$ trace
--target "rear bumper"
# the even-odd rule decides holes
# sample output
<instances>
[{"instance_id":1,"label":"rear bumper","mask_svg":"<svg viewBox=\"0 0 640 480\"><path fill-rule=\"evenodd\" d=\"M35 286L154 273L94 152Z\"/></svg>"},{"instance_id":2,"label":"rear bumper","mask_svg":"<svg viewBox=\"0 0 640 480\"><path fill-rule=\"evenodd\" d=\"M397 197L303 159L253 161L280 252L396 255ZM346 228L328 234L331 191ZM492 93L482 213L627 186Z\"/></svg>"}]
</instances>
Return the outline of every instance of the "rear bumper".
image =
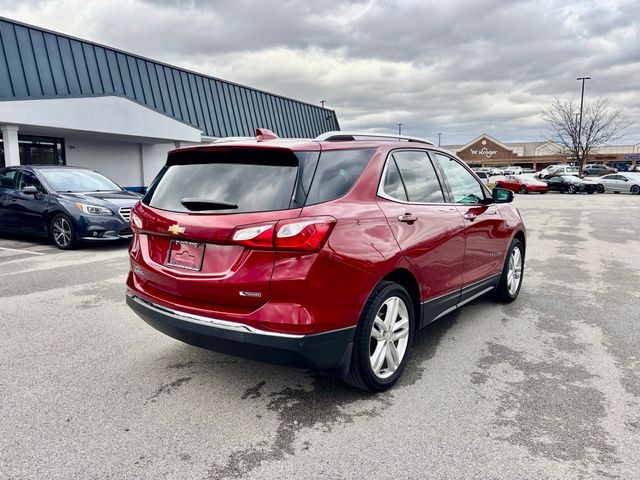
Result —
<instances>
[{"instance_id":1,"label":"rear bumper","mask_svg":"<svg viewBox=\"0 0 640 480\"><path fill-rule=\"evenodd\" d=\"M189 344L223 353L265 362L299 368L331 371L341 376L346 376L349 369L355 326L323 333L307 335L295 334L287 334L257 329L243 324L194 315L170 309L148 301L128 291L126 301L130 308L148 324L162 333Z\"/></svg>"}]
</instances>

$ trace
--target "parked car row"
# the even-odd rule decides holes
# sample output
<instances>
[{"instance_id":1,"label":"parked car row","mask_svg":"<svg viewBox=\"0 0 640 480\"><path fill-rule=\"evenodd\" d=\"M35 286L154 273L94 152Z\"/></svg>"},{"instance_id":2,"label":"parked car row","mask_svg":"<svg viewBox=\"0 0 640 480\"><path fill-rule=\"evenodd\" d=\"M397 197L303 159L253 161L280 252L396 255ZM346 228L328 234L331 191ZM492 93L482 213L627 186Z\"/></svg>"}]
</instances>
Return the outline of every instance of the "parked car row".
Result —
<instances>
[{"instance_id":1,"label":"parked car row","mask_svg":"<svg viewBox=\"0 0 640 480\"><path fill-rule=\"evenodd\" d=\"M543 194L552 191L564 192L573 194L582 192L590 194L606 192L640 194L640 173L627 172L607 175L593 179L582 179L573 175L558 175L542 180L537 179L532 174L514 175L508 175L503 179L496 180L496 187L506 189L520 194L537 193Z\"/></svg>"}]
</instances>

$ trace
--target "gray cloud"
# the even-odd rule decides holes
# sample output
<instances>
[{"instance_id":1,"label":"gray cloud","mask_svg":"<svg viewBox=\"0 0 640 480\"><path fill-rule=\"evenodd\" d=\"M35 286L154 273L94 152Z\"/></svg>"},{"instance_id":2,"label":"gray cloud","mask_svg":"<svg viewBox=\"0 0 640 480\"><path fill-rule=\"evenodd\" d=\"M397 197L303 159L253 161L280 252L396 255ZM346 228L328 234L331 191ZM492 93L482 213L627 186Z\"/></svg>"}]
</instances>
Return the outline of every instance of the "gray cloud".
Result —
<instances>
[{"instance_id":1,"label":"gray cloud","mask_svg":"<svg viewBox=\"0 0 640 480\"><path fill-rule=\"evenodd\" d=\"M594 77L587 85L587 98L606 96L615 108L622 108L633 123L623 142L640 143L640 97L637 90L640 71L640 26L636 1L604 1L595 0L445 1L403 0L313 2L286 0L277 2L182 0L141 0L130 2L104 1L87 8L83 0L0 2L6 16L94 40L194 70L315 103L325 98L329 107L336 109L342 128L389 130L403 122L407 133L434 138L439 131L446 143L463 143L484 130L503 140L537 140L545 132L540 113L554 95L580 95L576 77L586 74Z\"/></svg>"}]
</instances>

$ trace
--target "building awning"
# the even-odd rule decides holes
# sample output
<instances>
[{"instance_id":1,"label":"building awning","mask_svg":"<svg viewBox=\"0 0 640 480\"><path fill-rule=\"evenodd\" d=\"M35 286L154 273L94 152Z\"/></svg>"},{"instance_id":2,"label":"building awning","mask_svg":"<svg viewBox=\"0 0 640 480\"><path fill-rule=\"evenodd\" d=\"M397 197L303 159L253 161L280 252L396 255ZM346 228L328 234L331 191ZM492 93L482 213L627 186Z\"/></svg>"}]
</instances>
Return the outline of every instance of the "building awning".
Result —
<instances>
[{"instance_id":1,"label":"building awning","mask_svg":"<svg viewBox=\"0 0 640 480\"><path fill-rule=\"evenodd\" d=\"M201 142L202 131L198 129L123 97L115 96L99 96L93 97L0 101L0 124L9 124L18 126L21 131L49 131L63 133L84 133L98 135L108 135L123 140L151 143L172 141L189 142Z\"/></svg>"}]
</instances>

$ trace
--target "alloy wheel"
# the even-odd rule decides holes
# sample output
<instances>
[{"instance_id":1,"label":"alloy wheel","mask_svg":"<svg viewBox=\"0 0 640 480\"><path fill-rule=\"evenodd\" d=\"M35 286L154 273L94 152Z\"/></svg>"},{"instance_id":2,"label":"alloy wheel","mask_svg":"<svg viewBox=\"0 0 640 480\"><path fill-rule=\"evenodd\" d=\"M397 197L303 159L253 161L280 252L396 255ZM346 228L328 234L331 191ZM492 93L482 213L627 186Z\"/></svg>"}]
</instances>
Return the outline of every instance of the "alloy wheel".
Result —
<instances>
[{"instance_id":1,"label":"alloy wheel","mask_svg":"<svg viewBox=\"0 0 640 480\"><path fill-rule=\"evenodd\" d=\"M568 193L572 194L576 193L576 190L574 186L572 185L568 187Z\"/></svg>"},{"instance_id":2,"label":"alloy wheel","mask_svg":"<svg viewBox=\"0 0 640 480\"><path fill-rule=\"evenodd\" d=\"M398 368L401 364L408 347L410 323L408 309L403 299L396 296L391 296L383 303L377 313L371 329L369 346L370 366L375 376L381 379L389 378Z\"/></svg>"},{"instance_id":3,"label":"alloy wheel","mask_svg":"<svg viewBox=\"0 0 640 480\"><path fill-rule=\"evenodd\" d=\"M72 240L72 231L71 226L66 218L62 217L57 217L52 224L52 228L53 238L55 242L58 246L63 248L67 247L71 244Z\"/></svg>"},{"instance_id":4,"label":"alloy wheel","mask_svg":"<svg viewBox=\"0 0 640 480\"><path fill-rule=\"evenodd\" d=\"M522 274L522 256L520 248L517 246L515 246L512 251L509 261L509 264L507 276L507 285L510 296L514 296L517 292L521 282Z\"/></svg>"},{"instance_id":5,"label":"alloy wheel","mask_svg":"<svg viewBox=\"0 0 640 480\"><path fill-rule=\"evenodd\" d=\"M600 193L604 193L605 189L603 185L599 184L597 186L597 192Z\"/></svg>"},{"instance_id":6,"label":"alloy wheel","mask_svg":"<svg viewBox=\"0 0 640 480\"><path fill-rule=\"evenodd\" d=\"M633 185L630 190L632 194L636 195L640 194L640 186L636 185Z\"/></svg>"}]
</instances>

